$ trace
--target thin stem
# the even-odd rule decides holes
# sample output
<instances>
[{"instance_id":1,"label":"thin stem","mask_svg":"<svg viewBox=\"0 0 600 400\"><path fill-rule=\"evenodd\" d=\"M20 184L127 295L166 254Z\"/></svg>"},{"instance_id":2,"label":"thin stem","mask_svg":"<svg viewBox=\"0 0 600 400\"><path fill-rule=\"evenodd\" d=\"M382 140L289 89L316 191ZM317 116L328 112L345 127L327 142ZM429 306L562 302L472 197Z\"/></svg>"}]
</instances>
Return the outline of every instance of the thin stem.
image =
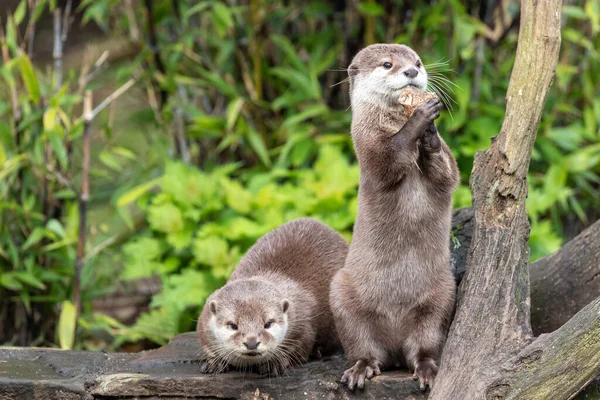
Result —
<instances>
[{"instance_id":1,"label":"thin stem","mask_svg":"<svg viewBox=\"0 0 600 400\"><path fill-rule=\"evenodd\" d=\"M62 86L63 74L63 44L61 28L61 8L56 8L54 12L54 44L53 51L54 67L55 87L55 91L58 92Z\"/></svg>"},{"instance_id":2,"label":"thin stem","mask_svg":"<svg viewBox=\"0 0 600 400\"><path fill-rule=\"evenodd\" d=\"M85 255L85 246L87 219L87 206L89 198L89 177L90 155L90 127L93 119L92 108L92 95L91 91L86 91L84 99L84 122L83 145L82 178L81 194L79 198L79 230L76 259L74 287L73 292L73 302L76 308L77 315L79 315L81 308L81 273L83 266L83 262Z\"/></svg>"},{"instance_id":3,"label":"thin stem","mask_svg":"<svg viewBox=\"0 0 600 400\"><path fill-rule=\"evenodd\" d=\"M130 88L135 84L135 80L136 79L132 78L123 85L109 96L106 99L90 112L90 120L92 120L107 106ZM85 119L85 114L84 117Z\"/></svg>"}]
</instances>

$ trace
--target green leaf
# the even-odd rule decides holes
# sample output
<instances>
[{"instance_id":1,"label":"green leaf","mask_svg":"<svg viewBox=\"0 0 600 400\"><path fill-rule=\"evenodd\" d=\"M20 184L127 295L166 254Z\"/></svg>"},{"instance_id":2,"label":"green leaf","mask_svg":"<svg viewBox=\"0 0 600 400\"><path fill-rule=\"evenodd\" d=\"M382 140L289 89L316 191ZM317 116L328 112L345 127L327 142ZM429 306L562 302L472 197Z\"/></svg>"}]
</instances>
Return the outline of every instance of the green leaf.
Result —
<instances>
[{"instance_id":1,"label":"green leaf","mask_svg":"<svg viewBox=\"0 0 600 400\"><path fill-rule=\"evenodd\" d=\"M311 118L326 114L329 110L329 108L323 104L312 104L302 111L286 119L282 126L289 129L298 124Z\"/></svg>"},{"instance_id":2,"label":"green leaf","mask_svg":"<svg viewBox=\"0 0 600 400\"><path fill-rule=\"evenodd\" d=\"M3 167L7 159L6 154L4 147L4 146L1 141L0 144L0 168Z\"/></svg>"},{"instance_id":3,"label":"green leaf","mask_svg":"<svg viewBox=\"0 0 600 400\"><path fill-rule=\"evenodd\" d=\"M60 221L59 221L55 219L50 219L47 224L46 227L48 230L56 234L61 239L66 237L66 234L63 226Z\"/></svg>"},{"instance_id":4,"label":"green leaf","mask_svg":"<svg viewBox=\"0 0 600 400\"><path fill-rule=\"evenodd\" d=\"M229 8L225 5L220 2L218 2L213 5L213 21L218 32L219 36L223 37L233 28L234 22L232 14Z\"/></svg>"},{"instance_id":5,"label":"green leaf","mask_svg":"<svg viewBox=\"0 0 600 400\"><path fill-rule=\"evenodd\" d=\"M113 153L119 155L123 157L131 160L135 160L137 159L137 155L132 151L128 149L123 147L116 146L111 149Z\"/></svg>"},{"instance_id":6,"label":"green leaf","mask_svg":"<svg viewBox=\"0 0 600 400\"><path fill-rule=\"evenodd\" d=\"M193 244L193 253L196 260L200 263L209 266L215 266L222 265L228 261L228 251L229 247L226 241L218 237L209 237L207 238L200 238L195 240Z\"/></svg>"},{"instance_id":7,"label":"green leaf","mask_svg":"<svg viewBox=\"0 0 600 400\"><path fill-rule=\"evenodd\" d=\"M589 18L591 22L592 26L592 34L593 36L597 35L600 31L600 3L596 0L587 0L585 6L585 12Z\"/></svg>"},{"instance_id":8,"label":"green leaf","mask_svg":"<svg viewBox=\"0 0 600 400\"><path fill-rule=\"evenodd\" d=\"M73 347L75 336L76 322L77 314L75 306L70 301L66 300L63 302L58 324L58 335L60 347L64 350L71 350Z\"/></svg>"},{"instance_id":9,"label":"green leaf","mask_svg":"<svg viewBox=\"0 0 600 400\"><path fill-rule=\"evenodd\" d=\"M118 207L123 207L135 201L158 185L160 185L163 177L159 177L148 182L138 185L131 189L126 192L117 199L116 203Z\"/></svg>"},{"instance_id":10,"label":"green leaf","mask_svg":"<svg viewBox=\"0 0 600 400\"><path fill-rule=\"evenodd\" d=\"M47 0L40 0L36 5L34 10L32 14L32 22L37 22L42 14L47 4Z\"/></svg>"},{"instance_id":11,"label":"green leaf","mask_svg":"<svg viewBox=\"0 0 600 400\"><path fill-rule=\"evenodd\" d=\"M384 15L385 11L383 7L374 1L365 1L367 2L362 2L357 5L357 7L360 13L366 16L375 16L373 17Z\"/></svg>"},{"instance_id":12,"label":"green leaf","mask_svg":"<svg viewBox=\"0 0 600 400\"><path fill-rule=\"evenodd\" d=\"M184 225L183 217L181 211L174 205L170 203L158 205L153 205L149 208L148 221L152 229L159 231L159 232L172 233L178 232L182 230Z\"/></svg>"},{"instance_id":13,"label":"green leaf","mask_svg":"<svg viewBox=\"0 0 600 400\"><path fill-rule=\"evenodd\" d=\"M588 19L588 15L586 13L583 8L576 6L570 6L566 5L562 7L562 11L563 15L574 18L582 20L586 20Z\"/></svg>"},{"instance_id":14,"label":"green leaf","mask_svg":"<svg viewBox=\"0 0 600 400\"><path fill-rule=\"evenodd\" d=\"M270 158L265 144L262 138L258 132L253 129L249 129L247 133L247 138L250 145L255 152L259 157L261 161L265 166L270 167L272 163Z\"/></svg>"},{"instance_id":15,"label":"green leaf","mask_svg":"<svg viewBox=\"0 0 600 400\"><path fill-rule=\"evenodd\" d=\"M123 167L120 162L114 155L107 151L104 151L100 153L99 158L102 163L108 167L118 172L122 171Z\"/></svg>"},{"instance_id":16,"label":"green leaf","mask_svg":"<svg viewBox=\"0 0 600 400\"><path fill-rule=\"evenodd\" d=\"M28 249L32 246L38 243L43 238L45 234L44 229L40 227L36 227L31 233L23 245L22 244L21 250L24 251Z\"/></svg>"},{"instance_id":17,"label":"green leaf","mask_svg":"<svg viewBox=\"0 0 600 400\"><path fill-rule=\"evenodd\" d=\"M227 205L236 211L242 214L247 214L251 211L252 195L249 191L246 190L238 183L229 179L224 178L220 181L225 191Z\"/></svg>"},{"instance_id":18,"label":"green leaf","mask_svg":"<svg viewBox=\"0 0 600 400\"><path fill-rule=\"evenodd\" d=\"M40 88L38 80L31 63L29 59L25 54L21 54L19 61L20 70L22 78L32 103L37 104L41 96L40 92Z\"/></svg>"},{"instance_id":19,"label":"green leaf","mask_svg":"<svg viewBox=\"0 0 600 400\"><path fill-rule=\"evenodd\" d=\"M0 272L0 286L1 286L7 289L15 291L20 291L23 287L21 282L15 278L14 273L4 273Z\"/></svg>"},{"instance_id":20,"label":"green leaf","mask_svg":"<svg viewBox=\"0 0 600 400\"><path fill-rule=\"evenodd\" d=\"M299 56L299 52L287 37L280 35L272 35L271 39L279 49L283 51L286 60L293 66L295 70L299 71L306 75L308 74L308 70L306 66L306 63L301 60Z\"/></svg>"},{"instance_id":21,"label":"green leaf","mask_svg":"<svg viewBox=\"0 0 600 400\"><path fill-rule=\"evenodd\" d=\"M201 12L207 8L211 5L211 3L206 1L202 1L187 9L184 14L185 18L189 18L193 15Z\"/></svg>"},{"instance_id":22,"label":"green leaf","mask_svg":"<svg viewBox=\"0 0 600 400\"><path fill-rule=\"evenodd\" d=\"M32 274L25 272L15 272L14 276L22 282L30 286L41 290L45 290L46 289L46 285L38 279Z\"/></svg>"},{"instance_id":23,"label":"green leaf","mask_svg":"<svg viewBox=\"0 0 600 400\"><path fill-rule=\"evenodd\" d=\"M235 125L240 113L242 108L244 104L244 98L237 98L230 103L227 109L226 128L227 131L231 131Z\"/></svg>"},{"instance_id":24,"label":"green leaf","mask_svg":"<svg viewBox=\"0 0 600 400\"><path fill-rule=\"evenodd\" d=\"M26 0L22 0L16 9L14 15L15 24L20 25L24 18L26 13L26 8L27 4Z\"/></svg>"},{"instance_id":25,"label":"green leaf","mask_svg":"<svg viewBox=\"0 0 600 400\"><path fill-rule=\"evenodd\" d=\"M46 131L46 135L47 135L53 149L63 170L67 170L68 166L68 158L66 148L62 139L61 135L55 130Z\"/></svg>"}]
</instances>

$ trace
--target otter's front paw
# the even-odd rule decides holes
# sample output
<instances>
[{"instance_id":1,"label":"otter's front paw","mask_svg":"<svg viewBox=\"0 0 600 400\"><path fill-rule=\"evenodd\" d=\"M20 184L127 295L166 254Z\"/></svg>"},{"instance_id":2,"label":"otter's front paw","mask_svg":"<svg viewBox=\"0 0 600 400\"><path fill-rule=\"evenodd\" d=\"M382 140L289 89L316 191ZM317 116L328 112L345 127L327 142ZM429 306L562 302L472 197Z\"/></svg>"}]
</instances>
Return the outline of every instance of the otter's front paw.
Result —
<instances>
[{"instance_id":1,"label":"otter's front paw","mask_svg":"<svg viewBox=\"0 0 600 400\"><path fill-rule=\"evenodd\" d=\"M427 128L424 133L421 141L424 149L430 152L435 152L440 150L441 146L441 141L436 127L433 121Z\"/></svg>"},{"instance_id":2,"label":"otter's front paw","mask_svg":"<svg viewBox=\"0 0 600 400\"><path fill-rule=\"evenodd\" d=\"M275 364L268 363L264 364L260 364L258 368L258 372L261 377L279 377L283 374L287 367L287 362L284 366L282 363Z\"/></svg>"},{"instance_id":3,"label":"otter's front paw","mask_svg":"<svg viewBox=\"0 0 600 400\"><path fill-rule=\"evenodd\" d=\"M416 108L411 118L417 118L421 120L425 125L425 127L432 123L436 119L440 116L440 111L442 107L442 104L440 100L436 98L437 99L430 99L420 106Z\"/></svg>"},{"instance_id":4,"label":"otter's front paw","mask_svg":"<svg viewBox=\"0 0 600 400\"><path fill-rule=\"evenodd\" d=\"M381 374L380 365L378 362L373 360L368 363L360 359L353 367L345 371L341 379L341 384L346 384L350 390L354 390L356 385L359 389L363 389L365 384L365 379L370 379L374 376Z\"/></svg>"},{"instance_id":5,"label":"otter's front paw","mask_svg":"<svg viewBox=\"0 0 600 400\"><path fill-rule=\"evenodd\" d=\"M200 373L205 374L214 374L226 372L231 368L227 363L221 362L215 359L209 359L201 363L200 369Z\"/></svg>"},{"instance_id":6,"label":"otter's front paw","mask_svg":"<svg viewBox=\"0 0 600 400\"><path fill-rule=\"evenodd\" d=\"M438 367L434 361L430 360L424 361L419 361L413 375L413 380L419 380L420 388L423 392L426 388L426 385L433 389L433 383L438 371Z\"/></svg>"}]
</instances>

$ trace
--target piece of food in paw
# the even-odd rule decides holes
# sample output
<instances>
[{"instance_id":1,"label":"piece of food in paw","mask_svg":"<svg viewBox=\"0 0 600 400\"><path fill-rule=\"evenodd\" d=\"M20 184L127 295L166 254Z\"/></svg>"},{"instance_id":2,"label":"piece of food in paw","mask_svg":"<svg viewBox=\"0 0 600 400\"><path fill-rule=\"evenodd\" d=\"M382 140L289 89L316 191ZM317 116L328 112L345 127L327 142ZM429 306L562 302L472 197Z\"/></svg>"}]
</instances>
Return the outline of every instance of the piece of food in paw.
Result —
<instances>
[{"instance_id":1,"label":"piece of food in paw","mask_svg":"<svg viewBox=\"0 0 600 400\"><path fill-rule=\"evenodd\" d=\"M404 114L407 118L411 116L416 108L423 104L430 99L438 99L438 96L434 93L428 92L417 88L412 86L408 86L403 88L400 94L398 101L403 107L404 111Z\"/></svg>"}]
</instances>

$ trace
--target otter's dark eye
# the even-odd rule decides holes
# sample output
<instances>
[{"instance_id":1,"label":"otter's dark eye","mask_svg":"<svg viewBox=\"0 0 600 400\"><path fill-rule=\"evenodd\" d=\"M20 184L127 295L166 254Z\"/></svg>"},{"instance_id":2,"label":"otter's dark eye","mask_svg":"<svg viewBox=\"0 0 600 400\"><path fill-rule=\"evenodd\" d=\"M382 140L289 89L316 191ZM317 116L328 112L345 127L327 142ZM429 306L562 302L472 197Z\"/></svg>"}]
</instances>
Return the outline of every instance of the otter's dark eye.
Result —
<instances>
[{"instance_id":1,"label":"otter's dark eye","mask_svg":"<svg viewBox=\"0 0 600 400\"><path fill-rule=\"evenodd\" d=\"M384 68L387 69L391 69L393 65L391 65L393 64L389 62L385 62L383 65Z\"/></svg>"},{"instance_id":2,"label":"otter's dark eye","mask_svg":"<svg viewBox=\"0 0 600 400\"><path fill-rule=\"evenodd\" d=\"M269 329L272 325L275 322L272 320L270 320L266 322L264 326L264 329Z\"/></svg>"},{"instance_id":3,"label":"otter's dark eye","mask_svg":"<svg viewBox=\"0 0 600 400\"><path fill-rule=\"evenodd\" d=\"M233 330L238 330L238 326L235 324L230 322L230 323L227 324L228 327Z\"/></svg>"},{"instance_id":4,"label":"otter's dark eye","mask_svg":"<svg viewBox=\"0 0 600 400\"><path fill-rule=\"evenodd\" d=\"M419 59L416 63L416 65L419 69L422 65L422 64L420 60Z\"/></svg>"}]
</instances>

